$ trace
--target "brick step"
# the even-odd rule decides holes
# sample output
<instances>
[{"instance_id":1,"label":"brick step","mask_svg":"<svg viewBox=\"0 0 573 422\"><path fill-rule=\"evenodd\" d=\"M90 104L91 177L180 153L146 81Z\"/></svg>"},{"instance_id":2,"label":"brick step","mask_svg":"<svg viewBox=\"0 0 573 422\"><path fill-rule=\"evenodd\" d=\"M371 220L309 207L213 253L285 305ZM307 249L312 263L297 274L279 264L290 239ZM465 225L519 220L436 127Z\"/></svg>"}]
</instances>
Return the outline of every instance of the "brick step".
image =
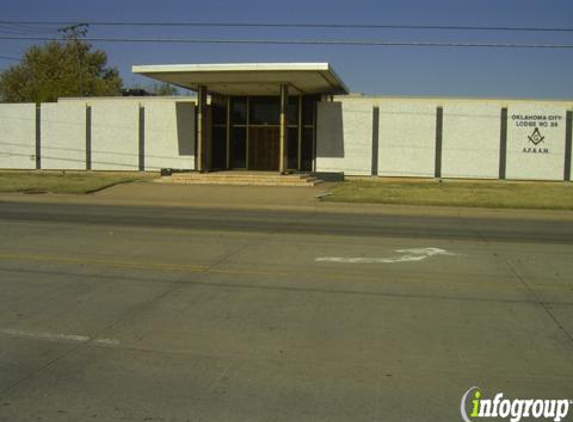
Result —
<instances>
[{"instance_id":1,"label":"brick step","mask_svg":"<svg viewBox=\"0 0 573 422\"><path fill-rule=\"evenodd\" d=\"M192 173L176 173L171 176L163 177L157 181L161 183L182 184L223 185L267 186L313 186L322 182L314 177L307 174L295 174L281 175L274 173L257 173L225 172L203 173L190 172Z\"/></svg>"},{"instance_id":2,"label":"brick step","mask_svg":"<svg viewBox=\"0 0 573 422\"><path fill-rule=\"evenodd\" d=\"M174 180L190 180L188 179L197 180L271 180L275 181L292 180L307 180L310 178L315 179L308 175L267 175L245 174L238 174L194 173L181 173L170 176Z\"/></svg>"},{"instance_id":3,"label":"brick step","mask_svg":"<svg viewBox=\"0 0 573 422\"><path fill-rule=\"evenodd\" d=\"M314 177L307 174L295 174L281 175L274 173L250 173L232 172L194 173L176 173L171 176L166 176L156 180L161 183L182 184L228 185L268 186L313 186L322 182Z\"/></svg>"},{"instance_id":4,"label":"brick step","mask_svg":"<svg viewBox=\"0 0 573 422\"><path fill-rule=\"evenodd\" d=\"M279 182L275 181L257 180L231 180L233 179L221 180L195 179L184 179L174 180L166 178L156 180L160 183L172 184L215 185L222 185L265 186L298 186L296 187L313 186L323 181L317 180L301 180L297 181L295 180Z\"/></svg>"},{"instance_id":5,"label":"brick step","mask_svg":"<svg viewBox=\"0 0 573 422\"><path fill-rule=\"evenodd\" d=\"M316 178L292 179L278 179L256 178L199 178L187 177L183 178L181 177L179 178L171 178L172 182L202 181L206 181L208 182L213 181L228 182L232 181L241 182L247 182L262 181L272 183L283 184L294 183L309 182L313 182L317 180Z\"/></svg>"},{"instance_id":6,"label":"brick step","mask_svg":"<svg viewBox=\"0 0 573 422\"><path fill-rule=\"evenodd\" d=\"M222 171L221 172L203 173L194 172L176 173L170 176L163 177L157 181L161 183L182 184L223 185L267 186L313 186L322 182L314 177L305 173L281 175L275 172L260 172Z\"/></svg>"}]
</instances>

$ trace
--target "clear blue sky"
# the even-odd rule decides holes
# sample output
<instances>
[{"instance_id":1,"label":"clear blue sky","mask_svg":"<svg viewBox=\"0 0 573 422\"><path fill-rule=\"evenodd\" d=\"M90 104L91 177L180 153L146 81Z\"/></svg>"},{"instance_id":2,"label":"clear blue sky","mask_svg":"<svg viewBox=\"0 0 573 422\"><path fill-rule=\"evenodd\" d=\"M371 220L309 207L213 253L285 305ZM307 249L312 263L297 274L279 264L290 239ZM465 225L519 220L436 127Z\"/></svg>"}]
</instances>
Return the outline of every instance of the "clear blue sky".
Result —
<instances>
[{"instance_id":1,"label":"clear blue sky","mask_svg":"<svg viewBox=\"0 0 573 422\"><path fill-rule=\"evenodd\" d=\"M96 47L107 50L110 64L119 68L126 85L147 82L144 78L130 74L131 64L329 61L351 90L368 94L543 98L573 98L573 49L557 50L391 47L239 45L119 44L95 43ZM100 0L96 1L40 0L2 0L2 20L139 21L205 21L260 23L325 23L490 26L573 27L573 0L287 0L194 1L174 0ZM474 32L407 30L360 30L249 28L125 28L91 27L89 36L242 38L305 39L376 39L392 41L435 41L545 43L573 44L573 33L548 33ZM26 46L27 42L0 40L0 56L17 56ZM15 32L34 36L33 30L15 29L0 25L0 36ZM0 58L0 68L5 68L13 62Z\"/></svg>"}]
</instances>

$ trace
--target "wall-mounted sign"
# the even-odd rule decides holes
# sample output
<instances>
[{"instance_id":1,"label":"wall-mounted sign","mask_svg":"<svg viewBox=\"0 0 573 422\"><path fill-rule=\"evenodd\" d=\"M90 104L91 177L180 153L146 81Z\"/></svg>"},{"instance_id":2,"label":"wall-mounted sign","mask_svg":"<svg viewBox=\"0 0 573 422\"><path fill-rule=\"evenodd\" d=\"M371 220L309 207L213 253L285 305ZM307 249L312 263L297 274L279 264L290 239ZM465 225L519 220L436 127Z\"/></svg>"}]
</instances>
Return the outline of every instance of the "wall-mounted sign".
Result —
<instances>
[{"instance_id":1,"label":"wall-mounted sign","mask_svg":"<svg viewBox=\"0 0 573 422\"><path fill-rule=\"evenodd\" d=\"M553 114L539 114L512 114L510 117L510 123L516 128L521 128L520 132L525 134L523 140L522 153L531 154L550 154L550 145L545 141L548 136L553 138L557 131L560 133L563 119L563 115ZM522 129L530 129L524 133Z\"/></svg>"},{"instance_id":2,"label":"wall-mounted sign","mask_svg":"<svg viewBox=\"0 0 573 422\"><path fill-rule=\"evenodd\" d=\"M518 102L508 107L507 122L507 137L506 176L509 179L558 180L563 177L563 171L565 147L566 110L564 106L545 103L538 103Z\"/></svg>"}]
</instances>

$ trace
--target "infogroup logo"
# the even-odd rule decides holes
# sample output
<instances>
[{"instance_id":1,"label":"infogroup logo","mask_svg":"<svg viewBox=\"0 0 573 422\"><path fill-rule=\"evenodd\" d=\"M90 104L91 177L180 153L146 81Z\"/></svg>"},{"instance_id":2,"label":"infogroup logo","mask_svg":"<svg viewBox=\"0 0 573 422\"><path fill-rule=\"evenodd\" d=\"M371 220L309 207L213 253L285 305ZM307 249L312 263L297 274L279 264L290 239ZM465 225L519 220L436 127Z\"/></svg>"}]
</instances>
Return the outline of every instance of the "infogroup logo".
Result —
<instances>
[{"instance_id":1,"label":"infogroup logo","mask_svg":"<svg viewBox=\"0 0 573 422\"><path fill-rule=\"evenodd\" d=\"M522 418L547 419L556 422L560 422L567 416L570 407L573 403L573 400L565 399L510 399L504 398L504 394L500 392L494 395L493 399L484 399L482 390L478 386L473 386L465 392L462 397L460 410L462 418L465 422L474 422L482 418L495 418L508 419L512 422L520 422ZM468 408L471 410L468 416ZM471 399L471 403L467 402Z\"/></svg>"}]
</instances>

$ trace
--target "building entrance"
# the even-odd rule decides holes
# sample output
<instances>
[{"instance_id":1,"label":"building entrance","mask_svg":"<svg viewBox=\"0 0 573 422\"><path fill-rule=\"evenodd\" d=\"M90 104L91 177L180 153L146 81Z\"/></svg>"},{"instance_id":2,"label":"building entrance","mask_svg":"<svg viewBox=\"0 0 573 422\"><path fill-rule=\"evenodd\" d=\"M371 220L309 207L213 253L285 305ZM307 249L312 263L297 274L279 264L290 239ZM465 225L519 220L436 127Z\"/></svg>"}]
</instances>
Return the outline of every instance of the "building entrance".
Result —
<instances>
[{"instance_id":1,"label":"building entrance","mask_svg":"<svg viewBox=\"0 0 573 422\"><path fill-rule=\"evenodd\" d=\"M228 97L212 96L210 109L212 117L211 146L211 170L224 169L238 169L272 171L278 171L280 166L280 96L234 96ZM316 96L289 96L286 117L286 169L296 171L312 171L315 151L315 132Z\"/></svg>"},{"instance_id":2,"label":"building entrance","mask_svg":"<svg viewBox=\"0 0 573 422\"><path fill-rule=\"evenodd\" d=\"M249 165L249 169L256 170L279 171L280 146L280 132L279 127L271 126L267 127L261 126L249 127L249 155L248 159Z\"/></svg>"}]
</instances>

